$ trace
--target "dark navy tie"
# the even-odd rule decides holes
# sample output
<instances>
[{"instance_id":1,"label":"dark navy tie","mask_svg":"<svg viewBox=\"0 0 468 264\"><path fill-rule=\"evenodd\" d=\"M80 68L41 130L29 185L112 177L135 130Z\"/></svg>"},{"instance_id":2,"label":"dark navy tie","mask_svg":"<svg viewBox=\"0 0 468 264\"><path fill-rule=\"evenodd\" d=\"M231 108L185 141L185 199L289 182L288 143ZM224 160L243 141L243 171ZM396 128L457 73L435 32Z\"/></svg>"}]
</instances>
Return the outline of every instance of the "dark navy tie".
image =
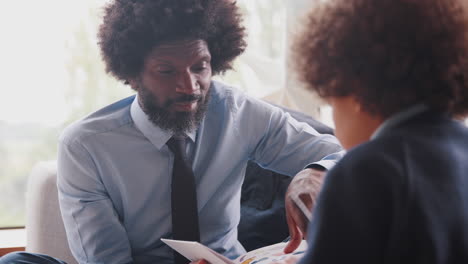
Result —
<instances>
[{"instance_id":1,"label":"dark navy tie","mask_svg":"<svg viewBox=\"0 0 468 264\"><path fill-rule=\"evenodd\" d=\"M172 225L173 239L179 240L200 241L198 214L196 188L194 176L191 166L187 159L185 150L186 138L179 138L173 137L166 143L174 155L174 160L172 176L171 193L172 215ZM185 257L174 251L175 264L186 264L189 262Z\"/></svg>"}]
</instances>

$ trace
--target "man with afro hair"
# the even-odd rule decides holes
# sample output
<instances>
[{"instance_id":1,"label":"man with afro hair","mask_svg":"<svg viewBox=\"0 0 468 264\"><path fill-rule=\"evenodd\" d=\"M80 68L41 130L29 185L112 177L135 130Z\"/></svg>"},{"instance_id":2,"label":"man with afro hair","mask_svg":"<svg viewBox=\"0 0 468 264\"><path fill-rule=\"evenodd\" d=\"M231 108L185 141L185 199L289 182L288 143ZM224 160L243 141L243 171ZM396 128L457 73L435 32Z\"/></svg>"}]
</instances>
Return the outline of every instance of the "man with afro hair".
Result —
<instances>
[{"instance_id":1,"label":"man with afro hair","mask_svg":"<svg viewBox=\"0 0 468 264\"><path fill-rule=\"evenodd\" d=\"M212 80L212 76L230 70L233 60L245 50L245 31L236 4L225 0L114 0L107 5L98 37L102 55L107 71L117 79L128 84L138 94L112 104L76 122L67 128L60 137L58 161L58 183L60 207L71 250L78 263L159 263L188 263L162 242L161 238L182 238L173 234L173 203L182 197L173 195L172 175L181 170L172 164L183 161L193 172L192 180L196 187L196 194L191 193L191 189L182 195L190 197L187 203L194 203L197 216L192 215L185 220L186 225L195 224L198 234L197 240L229 258L234 258L245 252L237 237L237 226L239 222L240 192L247 163L251 160L266 168L292 176L313 162L312 167L300 172L319 178L338 155L341 147L333 136L320 134L308 125L299 122L278 108L248 96L233 88ZM9 254L1 263L64 263L46 256L24 253ZM179 152L169 147L173 141L182 142ZM301 239L301 232L292 227L294 237Z\"/></svg>"}]
</instances>

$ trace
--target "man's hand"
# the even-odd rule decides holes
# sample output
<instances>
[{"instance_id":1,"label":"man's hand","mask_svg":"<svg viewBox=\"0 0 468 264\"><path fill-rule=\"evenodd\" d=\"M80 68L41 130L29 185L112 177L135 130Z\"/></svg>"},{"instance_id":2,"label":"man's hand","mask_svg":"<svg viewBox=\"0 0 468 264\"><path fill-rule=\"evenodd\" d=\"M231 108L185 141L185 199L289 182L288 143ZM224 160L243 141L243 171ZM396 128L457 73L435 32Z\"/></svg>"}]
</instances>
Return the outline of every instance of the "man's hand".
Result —
<instances>
[{"instance_id":1,"label":"man's hand","mask_svg":"<svg viewBox=\"0 0 468 264\"><path fill-rule=\"evenodd\" d=\"M285 253L291 253L299 246L301 242L307 235L307 228L311 215L312 208L315 204L315 201L323 182L324 176L326 172L310 168L301 171L293 178L287 190L285 200L286 215L290 236L290 240L284 250Z\"/></svg>"}]
</instances>

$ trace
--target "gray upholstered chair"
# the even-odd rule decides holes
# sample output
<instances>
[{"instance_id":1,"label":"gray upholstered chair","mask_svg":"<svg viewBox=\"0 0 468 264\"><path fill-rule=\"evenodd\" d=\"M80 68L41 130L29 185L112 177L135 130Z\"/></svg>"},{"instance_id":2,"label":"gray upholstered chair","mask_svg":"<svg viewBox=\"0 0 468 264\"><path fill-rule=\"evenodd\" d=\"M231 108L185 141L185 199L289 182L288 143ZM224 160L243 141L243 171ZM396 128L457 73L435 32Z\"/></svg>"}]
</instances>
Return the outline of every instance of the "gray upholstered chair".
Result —
<instances>
[{"instance_id":1,"label":"gray upholstered chair","mask_svg":"<svg viewBox=\"0 0 468 264\"><path fill-rule=\"evenodd\" d=\"M26 206L26 236L27 238L26 251L36 253L46 254L63 260L70 264L78 264L72 255L69 248L64 227L60 213L58 201L58 194L56 184L57 174L56 161L39 162L33 169L29 177L27 189Z\"/></svg>"}]
</instances>

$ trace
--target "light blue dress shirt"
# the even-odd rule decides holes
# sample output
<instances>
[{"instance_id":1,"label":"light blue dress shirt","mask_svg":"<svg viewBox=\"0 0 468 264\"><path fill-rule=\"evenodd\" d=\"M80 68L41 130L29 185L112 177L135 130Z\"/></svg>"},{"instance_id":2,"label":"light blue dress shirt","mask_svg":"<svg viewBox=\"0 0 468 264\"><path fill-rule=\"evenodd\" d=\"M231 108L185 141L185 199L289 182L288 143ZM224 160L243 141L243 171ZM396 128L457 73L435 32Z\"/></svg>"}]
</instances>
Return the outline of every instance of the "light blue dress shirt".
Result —
<instances>
[{"instance_id":1,"label":"light blue dress shirt","mask_svg":"<svg viewBox=\"0 0 468 264\"><path fill-rule=\"evenodd\" d=\"M81 263L156 263L161 264L172 263L173 253L159 238L171 238L171 208L170 189L173 159L173 155L165 144L172 135L151 123L133 96L110 105L69 126L62 134L59 145L58 168L59 201L70 247L76 259ZM312 161L325 160L324 166L330 165L326 156L342 149L333 136L319 134L309 126L296 120L276 107L245 95L241 92L214 81L210 87L211 100L205 117L197 130L189 135L187 153L191 160L196 180L201 242L228 257L233 258L245 252L237 237L237 227L240 216L240 193L247 162L250 158L262 166L288 175L294 175Z\"/></svg>"}]
</instances>

